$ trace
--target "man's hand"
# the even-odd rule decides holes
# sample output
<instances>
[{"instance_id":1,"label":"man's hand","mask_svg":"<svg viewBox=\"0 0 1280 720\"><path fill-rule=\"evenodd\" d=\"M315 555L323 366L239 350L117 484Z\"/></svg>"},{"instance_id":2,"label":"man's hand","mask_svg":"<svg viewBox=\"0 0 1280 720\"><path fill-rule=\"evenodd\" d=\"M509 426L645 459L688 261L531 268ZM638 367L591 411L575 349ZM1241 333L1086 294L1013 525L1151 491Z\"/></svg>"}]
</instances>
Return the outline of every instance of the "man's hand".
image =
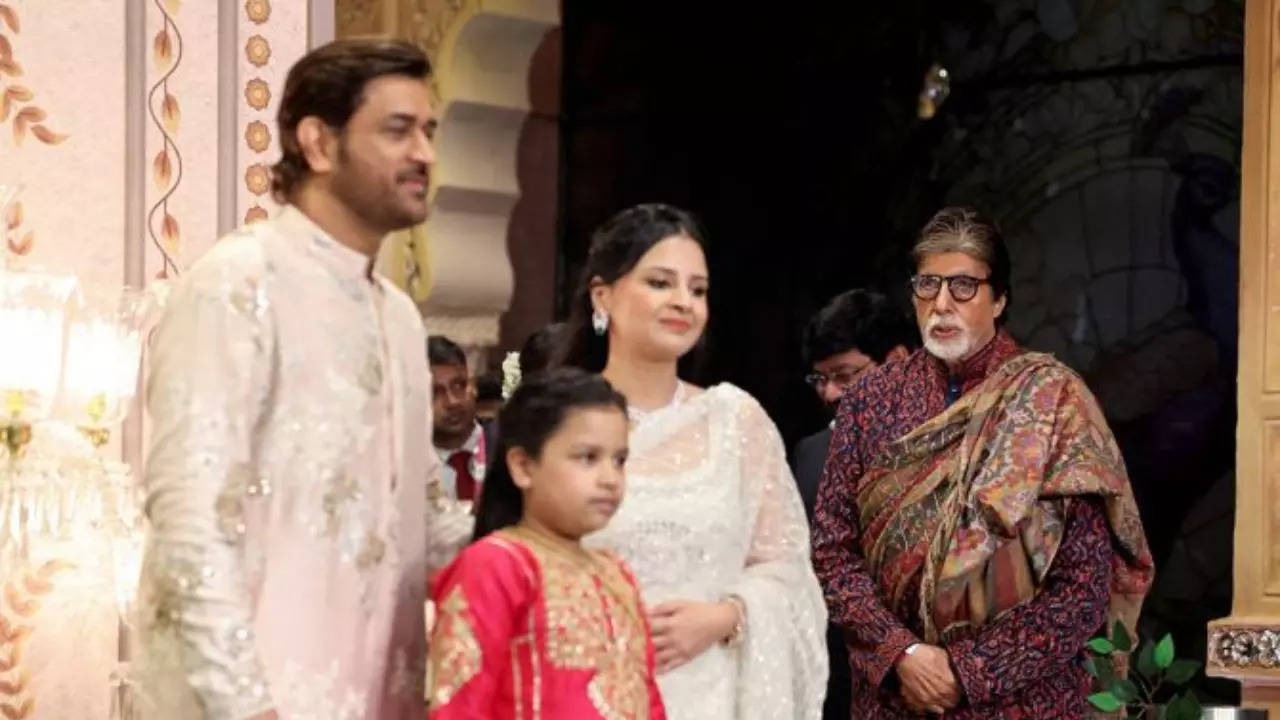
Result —
<instances>
[{"instance_id":1,"label":"man's hand","mask_svg":"<svg viewBox=\"0 0 1280 720\"><path fill-rule=\"evenodd\" d=\"M250 720L279 720L279 715L275 710L271 710L254 716L248 719Z\"/></svg>"},{"instance_id":2,"label":"man's hand","mask_svg":"<svg viewBox=\"0 0 1280 720\"><path fill-rule=\"evenodd\" d=\"M940 714L959 705L961 695L959 685L952 671L947 652L938 646L919 644L911 654L904 654L895 666L900 682L902 696L912 710Z\"/></svg>"}]
</instances>

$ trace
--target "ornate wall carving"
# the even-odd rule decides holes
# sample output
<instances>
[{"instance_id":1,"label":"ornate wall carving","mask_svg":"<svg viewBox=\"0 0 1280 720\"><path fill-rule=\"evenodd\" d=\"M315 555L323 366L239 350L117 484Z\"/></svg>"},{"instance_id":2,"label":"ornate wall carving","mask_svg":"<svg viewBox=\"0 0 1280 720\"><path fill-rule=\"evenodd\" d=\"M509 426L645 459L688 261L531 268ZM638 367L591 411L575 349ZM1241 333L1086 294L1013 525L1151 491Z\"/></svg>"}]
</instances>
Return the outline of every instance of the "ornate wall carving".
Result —
<instances>
[{"instance_id":1,"label":"ornate wall carving","mask_svg":"<svg viewBox=\"0 0 1280 720\"><path fill-rule=\"evenodd\" d=\"M500 319L509 306L515 281L507 251L508 225L521 190L516 178L517 149L522 126L530 110L529 77L531 58L542 41L559 23L559 3L550 0L338 0L339 37L369 32L376 21L380 31L413 40L424 46L433 62L432 86L439 118L438 158L431 189L431 214L425 225L393 236L384 247L381 267L417 300L431 332L442 332L472 350L497 345Z\"/></svg>"}]
</instances>

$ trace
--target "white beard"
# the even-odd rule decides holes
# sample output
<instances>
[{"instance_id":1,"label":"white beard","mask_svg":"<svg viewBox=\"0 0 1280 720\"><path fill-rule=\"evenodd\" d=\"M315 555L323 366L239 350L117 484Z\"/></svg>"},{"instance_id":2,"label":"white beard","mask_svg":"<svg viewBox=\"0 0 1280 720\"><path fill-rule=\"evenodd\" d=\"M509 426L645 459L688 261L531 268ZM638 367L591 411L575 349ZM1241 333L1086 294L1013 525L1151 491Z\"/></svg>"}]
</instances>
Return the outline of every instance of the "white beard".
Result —
<instances>
[{"instance_id":1,"label":"white beard","mask_svg":"<svg viewBox=\"0 0 1280 720\"><path fill-rule=\"evenodd\" d=\"M942 340L932 337L930 330L943 323L930 321L923 336L924 346L930 354L945 362L957 362L964 359L974 352L974 336L972 331L956 322L952 321L948 325L959 329L959 333L950 339Z\"/></svg>"}]
</instances>

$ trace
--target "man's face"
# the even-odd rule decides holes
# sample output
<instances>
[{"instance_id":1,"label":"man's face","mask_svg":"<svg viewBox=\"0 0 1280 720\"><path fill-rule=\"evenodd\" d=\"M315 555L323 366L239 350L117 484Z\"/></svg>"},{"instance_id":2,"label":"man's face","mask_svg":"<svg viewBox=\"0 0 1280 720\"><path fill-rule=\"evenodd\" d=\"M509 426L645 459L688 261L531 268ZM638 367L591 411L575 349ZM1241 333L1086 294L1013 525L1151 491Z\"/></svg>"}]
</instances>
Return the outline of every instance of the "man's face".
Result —
<instances>
[{"instance_id":1,"label":"man's face","mask_svg":"<svg viewBox=\"0 0 1280 720\"><path fill-rule=\"evenodd\" d=\"M936 296L930 299L914 296L913 301L920 333L927 352L949 364L959 363L981 350L995 336L995 322L1006 305L1004 296L996 298L989 283L990 269L986 263L961 252L945 252L924 257L917 268L917 276L927 275L951 278L962 276L982 281L973 297L963 300L956 300L948 283L943 283Z\"/></svg>"},{"instance_id":2,"label":"man's face","mask_svg":"<svg viewBox=\"0 0 1280 720\"><path fill-rule=\"evenodd\" d=\"M471 433L476 419L476 389L469 372L465 366L455 365L431 365L434 419L434 431L453 436L459 436Z\"/></svg>"},{"instance_id":3,"label":"man's face","mask_svg":"<svg viewBox=\"0 0 1280 720\"><path fill-rule=\"evenodd\" d=\"M814 363L812 368L813 372L809 377L810 383L819 397L831 410L835 410L843 394L859 377L878 366L872 359L855 348L822 359Z\"/></svg>"},{"instance_id":4,"label":"man's face","mask_svg":"<svg viewBox=\"0 0 1280 720\"><path fill-rule=\"evenodd\" d=\"M432 143L436 122L433 116L426 84L420 79L389 74L372 80L364 86L362 101L339 137L338 156L330 180L330 190L342 204L371 227L385 233L418 224L426 218L429 172L436 158Z\"/></svg>"}]
</instances>

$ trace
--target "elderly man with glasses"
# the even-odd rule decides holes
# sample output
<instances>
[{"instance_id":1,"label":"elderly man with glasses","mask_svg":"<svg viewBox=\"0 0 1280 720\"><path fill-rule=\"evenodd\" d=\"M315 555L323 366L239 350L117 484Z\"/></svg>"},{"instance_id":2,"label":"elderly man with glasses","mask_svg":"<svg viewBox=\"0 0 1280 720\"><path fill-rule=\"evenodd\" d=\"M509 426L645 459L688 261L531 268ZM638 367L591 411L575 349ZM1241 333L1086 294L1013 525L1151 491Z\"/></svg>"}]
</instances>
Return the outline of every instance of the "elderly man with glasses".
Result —
<instances>
[{"instance_id":1,"label":"elderly man with glasses","mask_svg":"<svg viewBox=\"0 0 1280 720\"><path fill-rule=\"evenodd\" d=\"M817 501L813 534L814 559L833 621L843 628L853 670L851 718L907 718L930 712L951 719L1084 718L1090 679L1083 667L1085 642L1115 618L1132 627L1152 576L1152 564L1121 455L1094 398L1076 374L1050 356L1021 349L1002 326L1010 300L1009 254L995 225L971 209L945 208L929 221L912 251L917 271L911 282L916 318L925 347L904 360L874 369L855 381L842 400Z\"/></svg>"}]
</instances>

